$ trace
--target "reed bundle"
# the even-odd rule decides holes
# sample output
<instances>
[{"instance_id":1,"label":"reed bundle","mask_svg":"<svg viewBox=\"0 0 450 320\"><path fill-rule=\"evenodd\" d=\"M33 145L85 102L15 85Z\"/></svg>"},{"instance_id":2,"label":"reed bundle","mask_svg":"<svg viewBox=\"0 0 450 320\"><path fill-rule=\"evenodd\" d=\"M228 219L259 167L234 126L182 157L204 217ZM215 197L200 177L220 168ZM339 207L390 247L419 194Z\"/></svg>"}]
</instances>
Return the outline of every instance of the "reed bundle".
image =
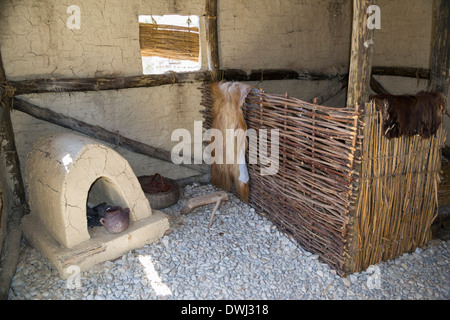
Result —
<instances>
[{"instance_id":1,"label":"reed bundle","mask_svg":"<svg viewBox=\"0 0 450 320\"><path fill-rule=\"evenodd\" d=\"M430 226L437 212L437 190L439 182L440 152L446 138L441 127L433 138L425 139L418 136L389 139L383 137L381 113L376 111L374 104L367 104L363 114L356 108L337 108L321 106L290 97L268 94L253 90L247 97L244 110L248 129L279 129L279 171L274 175L260 175L262 163L248 164L250 179L250 204L260 213L272 221L282 231L291 236L305 249L316 254L340 274L345 275L363 270L369 266L395 257L425 244L431 237ZM209 110L212 104L208 82L201 85L204 123L206 129L210 129L212 120ZM270 151L270 134L266 149Z\"/></svg>"},{"instance_id":2,"label":"reed bundle","mask_svg":"<svg viewBox=\"0 0 450 320\"><path fill-rule=\"evenodd\" d=\"M368 104L366 108L364 135L362 147L361 183L358 204L356 211L356 251L348 253L354 258L351 263L350 270L362 270L373 264L395 258L404 253L413 251L418 247L423 247L432 238L431 225L438 213L438 187L440 182L441 156L441 149L444 145L446 137L441 125L435 134L428 139L415 135L411 137L404 136L390 140L383 135L382 124L382 113L376 111L375 104Z\"/></svg>"},{"instance_id":3,"label":"reed bundle","mask_svg":"<svg viewBox=\"0 0 450 320\"><path fill-rule=\"evenodd\" d=\"M152 24L144 23L139 23L141 55L144 56L157 56L165 58L181 60L199 61L199 31L198 27L185 27L169 25Z\"/></svg>"}]
</instances>

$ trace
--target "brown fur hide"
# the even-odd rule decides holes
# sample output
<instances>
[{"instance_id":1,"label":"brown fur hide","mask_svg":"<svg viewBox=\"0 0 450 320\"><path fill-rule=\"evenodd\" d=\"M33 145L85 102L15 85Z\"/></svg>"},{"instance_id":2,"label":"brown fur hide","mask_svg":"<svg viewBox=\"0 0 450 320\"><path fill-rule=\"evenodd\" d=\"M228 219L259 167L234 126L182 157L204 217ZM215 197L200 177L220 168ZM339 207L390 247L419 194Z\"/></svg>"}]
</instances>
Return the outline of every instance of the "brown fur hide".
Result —
<instances>
[{"instance_id":1,"label":"brown fur hide","mask_svg":"<svg viewBox=\"0 0 450 320\"><path fill-rule=\"evenodd\" d=\"M395 138L403 135L408 136L413 136L417 134L424 138L428 138L435 134L442 122L442 117L446 104L446 100L443 94L434 92L425 92L421 91L415 95L392 95L388 94L371 96L375 103L377 108L383 112L383 133L388 138Z\"/></svg>"},{"instance_id":2,"label":"brown fur hide","mask_svg":"<svg viewBox=\"0 0 450 320\"><path fill-rule=\"evenodd\" d=\"M240 139L235 139L234 147L226 146L226 129L232 129L236 130L241 128L245 134L247 128L243 112L242 107L246 97L253 87L237 82L226 82L222 81L213 83L210 86L213 103L211 111L213 119L212 128L221 130L223 138L223 159L222 164L215 162L211 164L211 180L213 185L228 191L232 189L234 183L237 194L243 201L248 201L249 191L249 182L245 183L239 180L240 172L238 161L240 155L247 150L247 140L245 136ZM227 155L234 160L232 164L226 163ZM214 149L211 156L216 156Z\"/></svg>"}]
</instances>

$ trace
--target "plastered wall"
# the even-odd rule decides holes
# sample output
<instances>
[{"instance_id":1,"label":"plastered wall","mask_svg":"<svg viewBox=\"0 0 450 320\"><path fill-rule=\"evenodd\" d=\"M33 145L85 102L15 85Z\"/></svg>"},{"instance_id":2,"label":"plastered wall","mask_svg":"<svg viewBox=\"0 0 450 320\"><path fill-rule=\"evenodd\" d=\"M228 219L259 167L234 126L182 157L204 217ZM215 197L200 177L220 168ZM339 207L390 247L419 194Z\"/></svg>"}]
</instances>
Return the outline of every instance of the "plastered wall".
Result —
<instances>
[{"instance_id":1,"label":"plastered wall","mask_svg":"<svg viewBox=\"0 0 450 320\"><path fill-rule=\"evenodd\" d=\"M46 1L44 6L41 1L1 1L0 13L0 42L7 79L14 80L41 78L68 78L142 75L139 41L138 15L143 14L161 15L166 14L203 15L204 1L56 1ZM171 132L177 128L185 128L192 131L194 120L203 120L199 112L200 93L197 89L198 83L197 84L172 85L156 88L115 91L70 93L55 93L20 97L35 104L91 124L100 126L135 140L170 150L176 142L171 143ZM22 164L34 141L40 135L68 130L33 118L20 112L12 112L18 150ZM121 148L116 149L130 161L137 175L152 174L159 172L172 178L179 178L195 174L196 172L130 152ZM71 14L67 13L67 7L75 4L81 8L80 30L67 28L66 23ZM202 56L202 64L206 66L204 50L205 34L201 36ZM204 29L204 18L201 18L201 28Z\"/></svg>"},{"instance_id":2,"label":"plastered wall","mask_svg":"<svg viewBox=\"0 0 450 320\"><path fill-rule=\"evenodd\" d=\"M132 0L128 1L114 0L97 1L85 0L0 0L0 46L7 78L13 80L40 78L134 76L142 74L139 44L138 15L191 14L200 15L200 29L205 30L204 0ZM221 68L245 69L282 68L331 73L343 73L348 71L350 44L352 0L219 0L218 27L219 49ZM148 144L170 150L177 142L171 142L171 132L177 128L185 128L193 133L193 121L202 121L198 83L149 88L94 92L34 94L20 97L40 106L107 129ZM374 65L419 67L428 68L430 47L432 0L379 0L381 11L381 30L375 30L374 45ZM22 166L34 140L40 135L67 130L31 117L18 111L12 111L12 117L16 140ZM252 83L272 93L285 93L306 100L333 91L336 83L325 81L266 81ZM180 178L196 174L197 172L130 152L119 147L115 149L128 160L137 175L160 173L172 178ZM377 77L386 89L394 93L414 92L426 88L426 82L413 79ZM67 29L66 22L70 15L66 9L71 5L78 5L81 10L81 29ZM204 31L200 33L202 70L207 68ZM326 104L340 106L345 105L345 90ZM450 131L449 121L446 116L446 128Z\"/></svg>"},{"instance_id":3,"label":"plastered wall","mask_svg":"<svg viewBox=\"0 0 450 320\"><path fill-rule=\"evenodd\" d=\"M190 14L199 15L203 14L203 1L199 0L187 1L165 1L161 0L149 1L134 0L130 1L110 0L100 1L78 0L49 0L45 1L29 0L15 0L9 1L1 0L0 22L1 30L1 46L6 72L10 80L29 78L56 77L88 77L117 75L118 76L130 76L142 74L139 43L138 14ZM80 29L68 29L66 23L71 14L67 13L67 8L72 5L76 5L81 9L80 20Z\"/></svg>"}]
</instances>

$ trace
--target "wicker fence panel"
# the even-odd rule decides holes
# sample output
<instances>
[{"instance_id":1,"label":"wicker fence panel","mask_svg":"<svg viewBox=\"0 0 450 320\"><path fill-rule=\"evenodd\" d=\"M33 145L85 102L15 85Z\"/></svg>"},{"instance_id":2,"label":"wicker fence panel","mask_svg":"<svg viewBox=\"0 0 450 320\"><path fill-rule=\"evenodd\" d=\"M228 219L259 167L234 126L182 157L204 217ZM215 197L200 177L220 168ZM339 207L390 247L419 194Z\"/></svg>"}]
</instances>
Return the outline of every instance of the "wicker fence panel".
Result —
<instances>
[{"instance_id":1,"label":"wicker fence panel","mask_svg":"<svg viewBox=\"0 0 450 320\"><path fill-rule=\"evenodd\" d=\"M354 170L356 148L358 141L359 111L354 109L330 108L312 104L296 99L262 93L253 93L248 97L246 105L248 128L258 129L279 129L279 171L274 176L261 176L260 171L260 164L249 166L251 181L250 203L292 237L307 250L316 254L335 269L341 272L346 260L345 249L348 238L348 229L351 219L349 215L353 209L352 205L355 201L358 171Z\"/></svg>"},{"instance_id":2,"label":"wicker fence panel","mask_svg":"<svg viewBox=\"0 0 450 320\"><path fill-rule=\"evenodd\" d=\"M349 215L355 201L358 171L353 168L357 160L355 156L361 137L357 135L361 124L359 120L360 112L354 109L326 107L309 103L295 98L269 94L254 90L247 97L244 107L248 130L255 129L257 133L261 129L266 129L268 133L267 150L271 150L271 130L277 129L279 133L279 143L278 172L273 175L262 175L261 171L263 164L259 160L257 164L248 164L250 179L250 204L259 212L275 223L282 231L290 235L306 249L319 255L319 257L341 273L346 259L345 251L349 223L352 219ZM212 121L209 112L212 103L207 84L201 87L203 94L202 104L206 107L203 112L205 128L210 128ZM261 146L258 141L258 155Z\"/></svg>"},{"instance_id":3,"label":"wicker fence panel","mask_svg":"<svg viewBox=\"0 0 450 320\"><path fill-rule=\"evenodd\" d=\"M302 247L317 255L341 275L346 275L364 270L371 265L397 257L404 253L426 245L432 236L431 225L438 213L438 191L440 182L441 150L445 143L446 133L441 126L433 136L427 139L418 136L387 139L383 134L381 112L377 111L373 103L366 104L363 115L357 109L324 107L286 96L274 95L254 90L247 97L244 108L248 129L279 129L279 169L275 175L261 175L262 163L248 164L250 179L250 203L258 212L274 222L281 230L294 238ZM210 128L212 121L209 110L212 104L208 83L201 85L204 122L204 128ZM269 135L267 150L270 150L271 136Z\"/></svg>"}]
</instances>

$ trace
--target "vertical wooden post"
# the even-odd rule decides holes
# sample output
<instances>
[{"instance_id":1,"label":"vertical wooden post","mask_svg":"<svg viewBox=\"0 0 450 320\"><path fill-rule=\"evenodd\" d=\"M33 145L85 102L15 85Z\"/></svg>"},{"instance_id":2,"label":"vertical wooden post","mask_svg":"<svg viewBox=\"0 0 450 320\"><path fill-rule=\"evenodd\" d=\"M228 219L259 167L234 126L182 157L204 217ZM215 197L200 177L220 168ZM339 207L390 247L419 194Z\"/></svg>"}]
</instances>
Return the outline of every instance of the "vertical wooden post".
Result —
<instances>
[{"instance_id":1,"label":"vertical wooden post","mask_svg":"<svg viewBox=\"0 0 450 320\"><path fill-rule=\"evenodd\" d=\"M354 107L357 103L362 109L368 100L370 84L373 50L373 31L367 27L367 21L368 17L367 10L369 6L375 4L376 1L370 0L353 0L353 13L352 30L351 51L348 86L347 103L347 107Z\"/></svg>"},{"instance_id":2,"label":"vertical wooden post","mask_svg":"<svg viewBox=\"0 0 450 320\"><path fill-rule=\"evenodd\" d=\"M4 197L8 194L13 197L13 208L2 208L8 213L7 226L7 233L3 241L0 260L0 299L3 300L7 299L12 278L16 270L19 257L20 243L22 235L21 222L23 215L28 212L25 195L19 160L16 148L13 130L10 115L10 99L7 95L6 84L6 78L3 66L2 58L0 53L0 83L3 89L0 89L0 97L1 101L0 106L0 170L4 170L7 182L7 186L1 186L10 190L4 193Z\"/></svg>"},{"instance_id":3,"label":"vertical wooden post","mask_svg":"<svg viewBox=\"0 0 450 320\"><path fill-rule=\"evenodd\" d=\"M211 73L211 81L215 82L219 80L220 61L219 60L218 34L217 29L217 0L206 0L206 9L205 7L206 15L206 34L207 48L208 68Z\"/></svg>"},{"instance_id":4,"label":"vertical wooden post","mask_svg":"<svg viewBox=\"0 0 450 320\"><path fill-rule=\"evenodd\" d=\"M449 72L450 66L450 30L450 1L446 0L433 0L433 11L432 15L433 21L431 38L430 62L429 66L430 70L430 78L428 84L428 90L442 93L446 96L448 94L450 82L450 76ZM443 148L441 150L441 156L450 157L450 146L444 144ZM445 215L445 211L441 207L438 211L438 219L443 215ZM440 206L438 202L436 206Z\"/></svg>"},{"instance_id":5,"label":"vertical wooden post","mask_svg":"<svg viewBox=\"0 0 450 320\"><path fill-rule=\"evenodd\" d=\"M347 99L347 106L361 110L365 110L365 105L368 101L371 75L373 50L373 30L368 28L367 23L368 17L367 10L369 6L375 4L376 0L353 0L352 38L351 43L351 50ZM358 223L356 215L356 209L348 211L351 219L348 228L348 235L350 238L346 245L345 252L346 256L343 268L345 274L349 274L353 272L356 252L358 243ZM353 208L358 208L356 203Z\"/></svg>"},{"instance_id":6,"label":"vertical wooden post","mask_svg":"<svg viewBox=\"0 0 450 320\"><path fill-rule=\"evenodd\" d=\"M431 91L442 92L445 96L448 92L450 81L449 73L450 63L449 61L450 57L450 34L449 30L450 26L450 1L446 0L433 0L433 24L430 57L430 78L428 88Z\"/></svg>"}]
</instances>

